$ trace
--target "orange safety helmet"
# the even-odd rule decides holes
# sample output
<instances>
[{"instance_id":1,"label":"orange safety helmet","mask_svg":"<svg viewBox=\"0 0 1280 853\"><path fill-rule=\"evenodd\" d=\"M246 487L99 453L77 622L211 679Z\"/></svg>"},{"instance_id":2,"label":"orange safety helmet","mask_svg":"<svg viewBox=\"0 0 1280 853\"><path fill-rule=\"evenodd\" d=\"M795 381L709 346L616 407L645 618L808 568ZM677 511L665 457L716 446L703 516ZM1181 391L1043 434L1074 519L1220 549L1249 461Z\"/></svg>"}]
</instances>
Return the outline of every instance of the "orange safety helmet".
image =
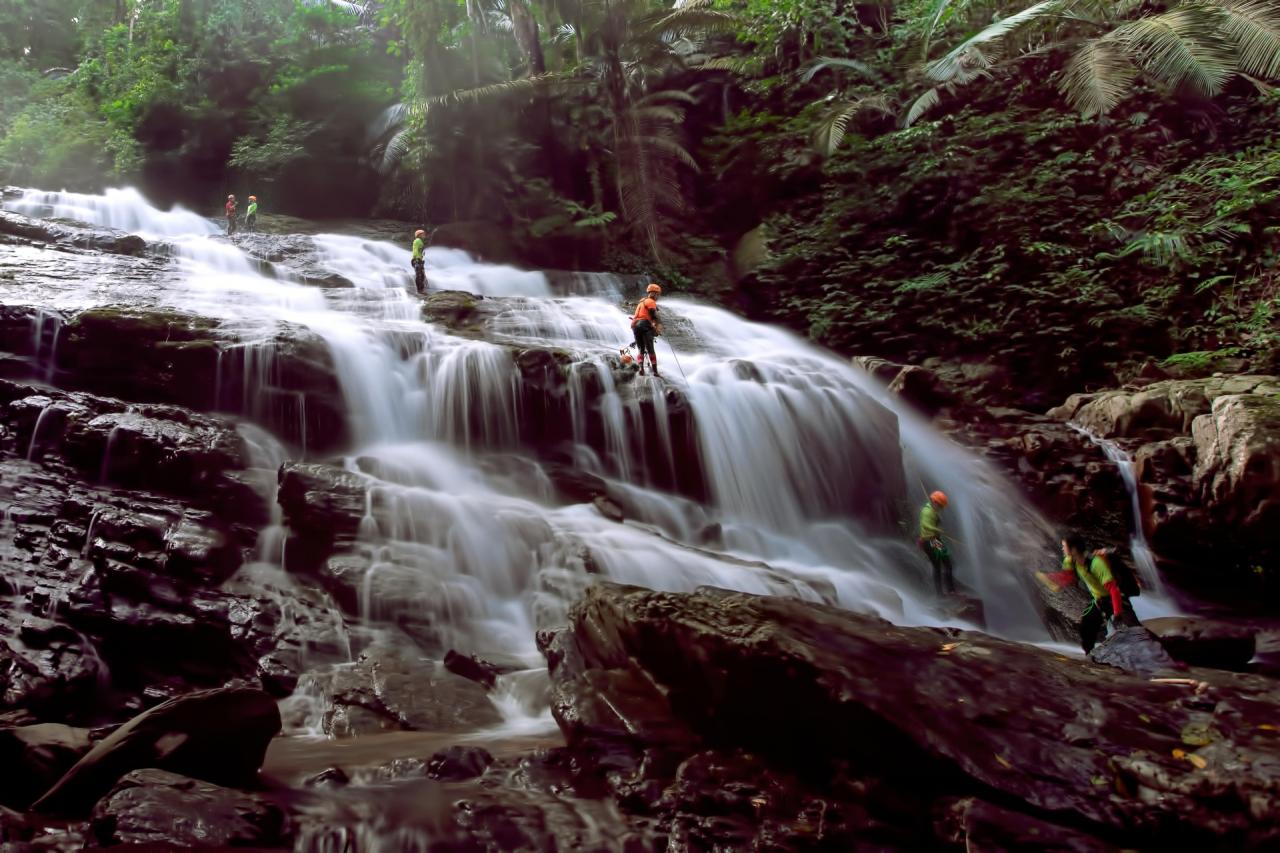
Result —
<instances>
[{"instance_id":1,"label":"orange safety helmet","mask_svg":"<svg viewBox=\"0 0 1280 853\"><path fill-rule=\"evenodd\" d=\"M662 294L662 288L658 284L654 283L650 283L646 289L646 293L651 294Z\"/></svg>"},{"instance_id":2,"label":"orange safety helmet","mask_svg":"<svg viewBox=\"0 0 1280 853\"><path fill-rule=\"evenodd\" d=\"M414 237L424 237L426 233L423 229L419 229L415 231Z\"/></svg>"},{"instance_id":3,"label":"orange safety helmet","mask_svg":"<svg viewBox=\"0 0 1280 853\"><path fill-rule=\"evenodd\" d=\"M247 197L249 201L257 201L257 199L256 195L251 195Z\"/></svg>"},{"instance_id":4,"label":"orange safety helmet","mask_svg":"<svg viewBox=\"0 0 1280 853\"><path fill-rule=\"evenodd\" d=\"M930 496L931 501L939 505L940 507L945 508L948 504L948 499L945 493L939 490L940 491L934 491Z\"/></svg>"}]
</instances>

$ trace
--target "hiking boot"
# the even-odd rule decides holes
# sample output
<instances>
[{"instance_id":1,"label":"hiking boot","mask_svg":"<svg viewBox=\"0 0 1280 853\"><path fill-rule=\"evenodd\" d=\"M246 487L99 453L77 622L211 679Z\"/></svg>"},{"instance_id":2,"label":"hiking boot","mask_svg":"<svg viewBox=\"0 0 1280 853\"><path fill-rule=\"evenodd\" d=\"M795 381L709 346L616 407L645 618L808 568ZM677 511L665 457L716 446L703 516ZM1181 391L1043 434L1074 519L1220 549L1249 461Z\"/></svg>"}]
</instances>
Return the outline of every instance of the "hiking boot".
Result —
<instances>
[{"instance_id":1,"label":"hiking boot","mask_svg":"<svg viewBox=\"0 0 1280 853\"><path fill-rule=\"evenodd\" d=\"M646 375L646 371L643 363L641 363L639 367L639 375L644 376L642 375Z\"/></svg>"},{"instance_id":2,"label":"hiking boot","mask_svg":"<svg viewBox=\"0 0 1280 853\"><path fill-rule=\"evenodd\" d=\"M660 377L660 376L659 372L655 364L652 369L652 372L655 377Z\"/></svg>"}]
</instances>

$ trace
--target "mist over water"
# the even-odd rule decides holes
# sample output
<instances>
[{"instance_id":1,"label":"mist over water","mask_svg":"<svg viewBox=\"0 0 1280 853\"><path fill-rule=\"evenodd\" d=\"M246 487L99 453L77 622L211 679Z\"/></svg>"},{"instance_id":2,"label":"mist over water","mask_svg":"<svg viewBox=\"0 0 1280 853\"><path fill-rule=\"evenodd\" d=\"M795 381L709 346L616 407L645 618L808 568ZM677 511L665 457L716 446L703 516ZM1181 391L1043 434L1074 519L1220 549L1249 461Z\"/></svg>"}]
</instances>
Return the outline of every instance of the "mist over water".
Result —
<instances>
[{"instance_id":1,"label":"mist over water","mask_svg":"<svg viewBox=\"0 0 1280 853\"><path fill-rule=\"evenodd\" d=\"M622 280L605 274L575 275L559 295L543 273L478 263L459 250L428 249L427 276L432 290L466 290L486 297L482 340L423 321L405 246L338 234L309 236L311 261L354 287L310 286L288 257L270 264L249 256L209 220L182 209L159 211L129 188L97 196L33 191L6 206L27 215L75 219L134 232L163 246L172 268L160 276L160 303L222 320L230 348L254 353L236 362L259 384L268 382L276 329L302 326L326 342L342 387L353 444L340 463L366 483L368 501L358 551L368 562L360 609L372 626L409 611L432 626L439 648L519 660L529 670L506 677L495 701L513 728L548 727L534 632L563 623L568 606L594 575L663 590L686 591L704 585L825 602L904 624L954 623L935 608L927 562L914 545L916 518L928 492L941 487L951 499L944 516L959 582L982 601L989 631L1026 640L1047 639L1026 579L1046 558L1054 533L1010 484L978 456L956 447L864 373L789 333L670 293L661 301L667 333L657 346L664 378L632 377L617 369L617 350L630 339ZM592 504L557 505L544 457L529 446L515 351L531 347L568 355L571 441L560 455L579 469L604 478L627 521L609 521ZM284 460L282 447L258 430L248 433L264 472ZM279 565L282 537L279 518L261 534L260 565ZM679 418L691 419L695 454L677 446ZM693 475L706 486L704 495L678 494L670 485Z\"/></svg>"}]
</instances>

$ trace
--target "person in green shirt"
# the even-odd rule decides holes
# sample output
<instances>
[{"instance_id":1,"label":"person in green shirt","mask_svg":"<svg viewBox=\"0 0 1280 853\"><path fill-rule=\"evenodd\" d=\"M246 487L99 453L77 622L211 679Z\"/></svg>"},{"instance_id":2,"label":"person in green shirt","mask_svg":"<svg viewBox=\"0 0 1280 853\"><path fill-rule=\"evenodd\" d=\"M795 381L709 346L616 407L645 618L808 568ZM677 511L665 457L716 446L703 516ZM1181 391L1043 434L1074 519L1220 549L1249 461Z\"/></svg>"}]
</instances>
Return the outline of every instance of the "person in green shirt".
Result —
<instances>
[{"instance_id":1,"label":"person in green shirt","mask_svg":"<svg viewBox=\"0 0 1280 853\"><path fill-rule=\"evenodd\" d=\"M423 294L426 285L424 251L426 246L425 240L426 232L419 228L415 233L412 245L412 259L411 263L415 271L415 285L418 292Z\"/></svg>"},{"instance_id":2,"label":"person in green shirt","mask_svg":"<svg viewBox=\"0 0 1280 853\"><path fill-rule=\"evenodd\" d=\"M1078 537L1068 536L1062 540L1063 570L1053 573L1038 573L1041 578L1056 591L1072 585L1078 580L1090 595L1091 601L1082 614L1080 624L1081 645L1086 654L1098 643L1100 635L1105 636L1105 625L1110 624L1113 630L1120 628L1124 606L1123 597L1103 550L1098 550L1086 561L1083 544Z\"/></svg>"},{"instance_id":3,"label":"person in green shirt","mask_svg":"<svg viewBox=\"0 0 1280 853\"><path fill-rule=\"evenodd\" d=\"M944 492L934 491L921 509L919 522L918 545L928 558L932 566L935 589L938 596L955 592L952 561L948 549L942 540L943 534L940 512L948 506L948 499Z\"/></svg>"},{"instance_id":4,"label":"person in green shirt","mask_svg":"<svg viewBox=\"0 0 1280 853\"><path fill-rule=\"evenodd\" d=\"M255 230L257 217L258 205L258 200L256 195L251 195L247 198L249 203L246 212L244 225L247 231L251 231Z\"/></svg>"}]
</instances>

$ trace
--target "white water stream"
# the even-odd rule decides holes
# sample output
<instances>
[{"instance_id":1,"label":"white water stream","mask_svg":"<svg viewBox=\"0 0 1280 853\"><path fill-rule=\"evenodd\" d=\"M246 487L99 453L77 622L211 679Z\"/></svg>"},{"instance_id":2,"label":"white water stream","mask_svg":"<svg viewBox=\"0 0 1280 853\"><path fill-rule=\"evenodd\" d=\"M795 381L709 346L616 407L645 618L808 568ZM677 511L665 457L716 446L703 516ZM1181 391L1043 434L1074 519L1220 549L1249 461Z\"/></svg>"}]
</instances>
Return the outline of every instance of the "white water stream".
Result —
<instances>
[{"instance_id":1,"label":"white water stream","mask_svg":"<svg viewBox=\"0 0 1280 853\"><path fill-rule=\"evenodd\" d=\"M71 218L126 229L167 245L177 273L164 280L163 303L218 319L256 355L240 362L259 392L270 377L271 336L282 323L306 327L326 341L344 394L354 445L343 464L368 480L368 508L359 549L370 562L360 608L372 620L408 613L431 625L443 649L520 659L535 673L542 663L533 643L536 629L562 624L569 604L596 572L611 579L666 590L690 590L702 584L832 603L908 625L955 622L935 609L926 561L913 544L915 519L926 493L941 487L951 498L943 521L951 535L957 580L982 600L989 631L1030 640L1046 639L1026 577L1052 553L1050 528L990 465L946 440L865 374L795 336L671 294L662 303L669 335L658 346L664 378L629 378L613 369L618 349L630 335L616 277L576 276L573 295L555 295L543 274L474 262L456 249L427 250L430 286L486 295L485 341L462 337L422 320L406 247L331 233L310 238L320 265L350 280L354 288L309 287L283 263L264 266L222 235L210 221L184 210L158 211L131 189L99 196L32 192L7 206L30 216ZM605 478L628 521L610 522L592 505L556 506L538 457L524 443L527 427L512 350L524 345L572 355L569 389L573 440L563 454L579 468ZM498 702L513 728L549 725L534 676L507 677ZM673 446L681 394L691 408L697 452L694 459ZM652 485L672 482L697 467L711 499L702 503ZM262 561L278 560L281 537L277 524L263 532ZM680 348L678 370L667 342Z\"/></svg>"},{"instance_id":2,"label":"white water stream","mask_svg":"<svg viewBox=\"0 0 1280 853\"><path fill-rule=\"evenodd\" d=\"M1130 554L1139 577L1142 593L1131 601L1136 616L1141 620L1165 616L1178 615L1182 612L1165 589L1154 556L1145 534L1137 472L1132 456L1115 441L1098 436L1078 424L1072 423L1072 427L1095 443L1116 466L1120 473L1131 502L1131 523L1133 531L1130 538Z\"/></svg>"}]
</instances>

